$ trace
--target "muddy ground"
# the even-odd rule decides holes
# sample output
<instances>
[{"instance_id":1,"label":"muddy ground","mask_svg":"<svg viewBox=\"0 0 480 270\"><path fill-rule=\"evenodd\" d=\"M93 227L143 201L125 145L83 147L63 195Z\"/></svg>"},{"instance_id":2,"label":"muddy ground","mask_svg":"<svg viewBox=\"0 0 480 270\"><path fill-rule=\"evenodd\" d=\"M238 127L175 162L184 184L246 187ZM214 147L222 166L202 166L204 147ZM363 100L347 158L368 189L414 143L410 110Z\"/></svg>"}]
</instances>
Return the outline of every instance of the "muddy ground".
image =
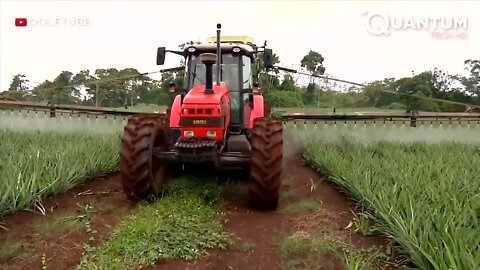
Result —
<instances>
[{"instance_id":1,"label":"muddy ground","mask_svg":"<svg viewBox=\"0 0 480 270\"><path fill-rule=\"evenodd\" d=\"M306 240L318 230L331 242L338 241L352 246L359 250L370 249L374 252L383 252L389 240L381 236L363 236L352 226L354 204L332 184L319 177L314 170L304 165L299 146L287 140L284 144L284 182L282 188L282 198L279 210L272 212L261 212L251 211L246 204L246 193L240 191L226 194L227 204L224 228L238 237L233 245L226 250L210 250L209 255L193 262L175 260L158 262L152 269L284 269L296 264L295 269L346 269L339 257L327 252L321 259L315 259L314 266L302 261L302 256L308 257L308 254L299 255L298 262L291 262L298 259L287 258L281 244L284 239L293 235ZM4 229L0 229L0 244L11 247L11 255L0 261L0 269L44 269L47 265L49 269L74 269L79 262L86 245L96 245L102 242L123 217L130 213L137 207L123 196L118 174L98 179L94 179L65 193L49 198L43 202L45 215L30 211L22 211L5 217L0 223ZM285 212L288 207L303 201L316 202L321 206L315 211L302 210ZM77 221L70 227L54 228L52 220L56 220L71 216ZM79 229L79 224L90 228L96 233L94 238L84 229ZM385 263L379 263L377 267L385 268ZM386 268L395 268L391 265Z\"/></svg>"}]
</instances>

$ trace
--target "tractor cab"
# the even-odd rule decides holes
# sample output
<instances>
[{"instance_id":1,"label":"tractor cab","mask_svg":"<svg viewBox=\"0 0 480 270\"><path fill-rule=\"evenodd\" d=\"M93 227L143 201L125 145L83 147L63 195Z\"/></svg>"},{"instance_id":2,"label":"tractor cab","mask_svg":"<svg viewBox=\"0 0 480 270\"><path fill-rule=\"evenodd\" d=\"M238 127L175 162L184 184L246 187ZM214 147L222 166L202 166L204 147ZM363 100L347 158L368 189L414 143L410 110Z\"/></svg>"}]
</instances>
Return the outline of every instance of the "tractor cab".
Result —
<instances>
[{"instance_id":1,"label":"tractor cab","mask_svg":"<svg viewBox=\"0 0 480 270\"><path fill-rule=\"evenodd\" d=\"M262 51L254 44L252 37L242 36L220 36L220 28L217 28L217 36L209 38L207 43L191 43L184 44L182 51L175 51L167 50L163 47L158 48L157 55L157 65L163 65L165 58L166 51L183 56L185 65L182 69L185 71L184 82L180 95L176 96L169 113L169 119L173 143L178 141L177 138L186 139L190 138L201 139L212 139L225 142L233 134L248 134L248 130L252 127L255 118L264 117L264 102L263 97L253 92L257 79L255 67L255 60L259 52L263 53L264 67L268 68L272 66L272 51L264 46Z\"/></svg>"},{"instance_id":2,"label":"tractor cab","mask_svg":"<svg viewBox=\"0 0 480 270\"><path fill-rule=\"evenodd\" d=\"M224 97L230 105L230 128L242 129L246 127L249 113L253 105L252 90L254 83L253 65L254 61L253 48L247 45L231 43L221 44L221 49L220 60L216 59L212 67L212 82L219 82L219 86L224 86L228 94L228 98ZM199 86L207 86L207 67L202 60L202 56L206 54L215 54L217 48L215 44L209 44L191 45L185 49L188 53L186 60L186 71L184 88L192 90ZM189 93L187 93L184 102L189 103ZM206 103L209 99L204 99ZM214 90L217 87L213 86Z\"/></svg>"},{"instance_id":3,"label":"tractor cab","mask_svg":"<svg viewBox=\"0 0 480 270\"><path fill-rule=\"evenodd\" d=\"M257 73L255 67L255 60L259 51L252 38L247 36L220 36L218 28L216 37L210 37L206 43L189 43L185 44L182 51L168 51L163 47L158 48L157 57L157 65L163 65L166 52L174 53L184 57L185 67L185 80L181 92L181 99L172 105L171 113L177 114L175 108L180 101L181 105L180 115L184 111L197 111L197 109L213 112L219 109L227 121L225 128L235 132L242 132L252 126L252 112L255 108L254 95L259 93L254 91L257 79ZM264 66L267 68L271 67L272 53L270 49L262 49ZM172 117L170 123L171 128L181 128ZM263 110L263 100L259 104L259 110Z\"/></svg>"}]
</instances>

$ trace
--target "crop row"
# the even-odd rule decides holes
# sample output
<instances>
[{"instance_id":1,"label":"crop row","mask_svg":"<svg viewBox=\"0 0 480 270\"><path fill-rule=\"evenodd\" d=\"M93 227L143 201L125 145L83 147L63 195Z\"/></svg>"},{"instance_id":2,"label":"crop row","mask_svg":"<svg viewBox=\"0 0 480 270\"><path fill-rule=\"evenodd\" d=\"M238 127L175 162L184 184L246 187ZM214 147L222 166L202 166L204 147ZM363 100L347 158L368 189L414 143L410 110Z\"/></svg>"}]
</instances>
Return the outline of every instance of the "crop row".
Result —
<instances>
[{"instance_id":1,"label":"crop row","mask_svg":"<svg viewBox=\"0 0 480 270\"><path fill-rule=\"evenodd\" d=\"M424 142L396 143L380 140L368 142L346 137L325 139L322 133L305 131L297 137L304 145L304 157L315 168L328 176L331 180L347 190L374 219L378 229L394 239L408 258L421 269L478 269L480 265L480 180L480 149L478 145L449 142L430 144Z\"/></svg>"},{"instance_id":2,"label":"crop row","mask_svg":"<svg viewBox=\"0 0 480 270\"><path fill-rule=\"evenodd\" d=\"M124 116L88 115L82 114L60 113L57 112L55 117L51 118L47 111L38 111L40 112L21 110L0 110L0 129L6 129L26 131L33 131L37 130L44 131L79 132L91 132L107 134L121 130L125 123L128 117Z\"/></svg>"},{"instance_id":3,"label":"crop row","mask_svg":"<svg viewBox=\"0 0 480 270\"><path fill-rule=\"evenodd\" d=\"M50 195L62 192L81 183L90 177L100 176L118 169L119 150L120 146L118 132L98 133L88 132L32 131L5 129L0 129L0 216L16 210L34 207L41 209L40 201Z\"/></svg>"}]
</instances>

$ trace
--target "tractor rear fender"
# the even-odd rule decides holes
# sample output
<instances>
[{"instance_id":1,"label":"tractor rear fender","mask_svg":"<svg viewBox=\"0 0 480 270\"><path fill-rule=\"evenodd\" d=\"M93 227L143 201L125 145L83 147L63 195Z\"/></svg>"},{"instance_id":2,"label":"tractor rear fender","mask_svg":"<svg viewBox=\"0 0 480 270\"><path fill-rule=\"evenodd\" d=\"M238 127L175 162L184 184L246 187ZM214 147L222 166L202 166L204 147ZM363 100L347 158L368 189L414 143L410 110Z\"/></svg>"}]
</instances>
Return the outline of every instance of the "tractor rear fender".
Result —
<instances>
[{"instance_id":1,"label":"tractor rear fender","mask_svg":"<svg viewBox=\"0 0 480 270\"><path fill-rule=\"evenodd\" d=\"M253 98L253 104L254 104L253 108L251 112L249 121L248 128L253 128L254 123L255 119L264 117L264 99L262 95L254 95Z\"/></svg>"},{"instance_id":2,"label":"tractor rear fender","mask_svg":"<svg viewBox=\"0 0 480 270\"><path fill-rule=\"evenodd\" d=\"M170 115L169 124L170 128L179 128L180 126L180 116L182 107L181 100L181 95L177 95L174 100L171 108Z\"/></svg>"}]
</instances>

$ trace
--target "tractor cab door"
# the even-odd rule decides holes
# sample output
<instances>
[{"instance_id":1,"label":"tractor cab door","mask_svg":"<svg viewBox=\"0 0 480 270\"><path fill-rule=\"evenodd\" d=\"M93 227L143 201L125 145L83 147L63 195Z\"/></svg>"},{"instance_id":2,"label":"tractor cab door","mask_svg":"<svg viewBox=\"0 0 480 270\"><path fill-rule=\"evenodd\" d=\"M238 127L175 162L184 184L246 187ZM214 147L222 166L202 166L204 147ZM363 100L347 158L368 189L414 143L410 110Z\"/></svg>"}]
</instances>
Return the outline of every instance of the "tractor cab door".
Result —
<instances>
[{"instance_id":1,"label":"tractor cab door","mask_svg":"<svg viewBox=\"0 0 480 270\"><path fill-rule=\"evenodd\" d=\"M252 92L253 83L252 62L250 57L243 55L237 58L234 63L229 64L227 63L222 66L222 78L226 83L228 87L231 100L231 112L232 118L231 122L233 125L247 127L249 123L250 115L253 107L250 101L249 97Z\"/></svg>"},{"instance_id":2,"label":"tractor cab door","mask_svg":"<svg viewBox=\"0 0 480 270\"><path fill-rule=\"evenodd\" d=\"M239 75L238 62L237 63L227 64L223 64L221 70L222 77L222 81L227 85L231 102L230 113L231 111L231 124L236 125L240 125L241 123L240 110L241 105L240 81Z\"/></svg>"},{"instance_id":3,"label":"tractor cab door","mask_svg":"<svg viewBox=\"0 0 480 270\"><path fill-rule=\"evenodd\" d=\"M245 127L248 127L251 113L253 108L253 101L250 101L250 96L252 92L253 86L252 58L244 55L241 57L242 83L242 92L241 96L243 108L242 112L243 123Z\"/></svg>"}]
</instances>

